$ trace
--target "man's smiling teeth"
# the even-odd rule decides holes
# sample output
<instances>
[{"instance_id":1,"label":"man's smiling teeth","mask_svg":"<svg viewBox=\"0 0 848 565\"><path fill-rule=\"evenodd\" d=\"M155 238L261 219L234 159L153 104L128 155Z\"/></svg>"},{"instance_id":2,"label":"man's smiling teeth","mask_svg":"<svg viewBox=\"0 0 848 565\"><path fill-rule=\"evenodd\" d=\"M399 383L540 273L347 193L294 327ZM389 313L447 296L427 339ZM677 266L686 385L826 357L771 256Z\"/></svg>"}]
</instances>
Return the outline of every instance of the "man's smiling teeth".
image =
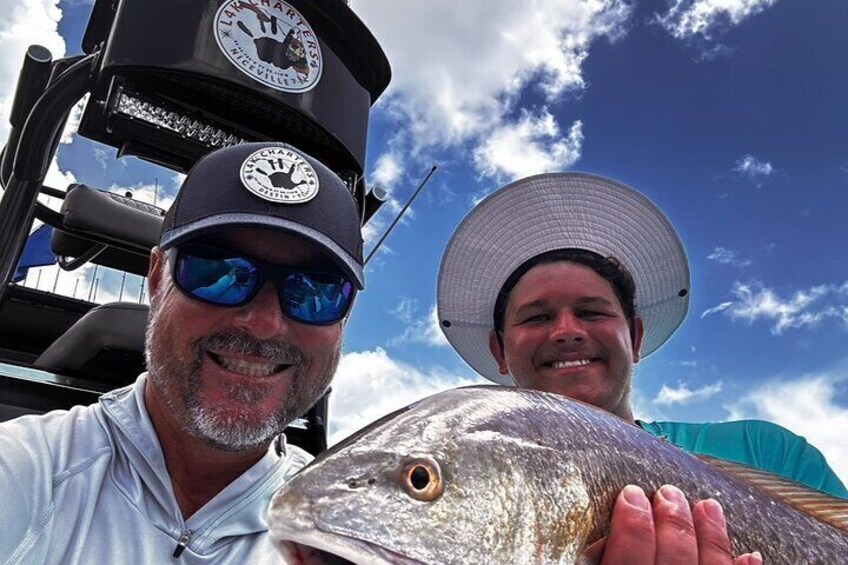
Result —
<instances>
[{"instance_id":1,"label":"man's smiling teeth","mask_svg":"<svg viewBox=\"0 0 848 565\"><path fill-rule=\"evenodd\" d=\"M582 360L564 361L555 361L550 364L551 367L556 368L568 368L577 367L581 366L588 365L591 361L587 359L580 359Z\"/></svg>"},{"instance_id":2,"label":"man's smiling teeth","mask_svg":"<svg viewBox=\"0 0 848 565\"><path fill-rule=\"evenodd\" d=\"M284 366L279 364L269 363L262 363L248 362L243 360L230 358L218 355L217 358L222 366L230 371L248 376L268 376L280 370Z\"/></svg>"}]
</instances>

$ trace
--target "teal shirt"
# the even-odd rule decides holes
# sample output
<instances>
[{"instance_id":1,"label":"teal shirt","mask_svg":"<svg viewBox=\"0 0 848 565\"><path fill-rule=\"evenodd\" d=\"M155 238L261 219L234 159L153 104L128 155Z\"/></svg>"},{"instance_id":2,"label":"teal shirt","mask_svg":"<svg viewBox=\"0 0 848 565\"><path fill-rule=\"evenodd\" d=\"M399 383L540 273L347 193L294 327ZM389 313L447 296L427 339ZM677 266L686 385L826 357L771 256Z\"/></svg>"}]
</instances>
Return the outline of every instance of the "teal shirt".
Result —
<instances>
[{"instance_id":1,"label":"teal shirt","mask_svg":"<svg viewBox=\"0 0 848 565\"><path fill-rule=\"evenodd\" d=\"M770 472L840 498L848 498L848 491L828 465L822 453L803 438L773 423L757 420L744 420L718 423L648 422L637 421L638 425L655 436L665 438L671 443L688 452L710 456Z\"/></svg>"}]
</instances>

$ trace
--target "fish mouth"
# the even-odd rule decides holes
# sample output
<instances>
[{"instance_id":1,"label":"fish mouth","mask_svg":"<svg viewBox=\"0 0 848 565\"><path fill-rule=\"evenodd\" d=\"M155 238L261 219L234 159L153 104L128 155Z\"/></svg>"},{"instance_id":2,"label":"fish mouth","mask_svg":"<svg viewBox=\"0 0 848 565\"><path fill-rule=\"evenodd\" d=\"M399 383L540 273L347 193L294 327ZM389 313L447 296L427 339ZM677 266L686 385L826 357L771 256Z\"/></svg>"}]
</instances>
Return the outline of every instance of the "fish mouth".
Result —
<instances>
[{"instance_id":1,"label":"fish mouth","mask_svg":"<svg viewBox=\"0 0 848 565\"><path fill-rule=\"evenodd\" d=\"M423 565L422 562L400 555L384 548L361 541L346 537L318 538L311 536L309 544L291 540L277 540L276 544L286 563L301 565L387 565L391 564L402 565Z\"/></svg>"},{"instance_id":2,"label":"fish mouth","mask_svg":"<svg viewBox=\"0 0 848 565\"><path fill-rule=\"evenodd\" d=\"M281 542L277 545L279 550L285 557L287 563L302 565L344 565L354 563L342 557L314 547L293 542Z\"/></svg>"}]
</instances>

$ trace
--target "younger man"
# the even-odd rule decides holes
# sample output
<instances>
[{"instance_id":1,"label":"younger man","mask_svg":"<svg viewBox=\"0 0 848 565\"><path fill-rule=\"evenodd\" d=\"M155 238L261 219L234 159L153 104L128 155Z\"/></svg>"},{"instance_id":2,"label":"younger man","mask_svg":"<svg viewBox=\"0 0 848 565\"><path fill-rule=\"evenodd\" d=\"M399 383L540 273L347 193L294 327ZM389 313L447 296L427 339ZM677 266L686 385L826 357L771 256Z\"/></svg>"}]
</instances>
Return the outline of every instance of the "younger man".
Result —
<instances>
[{"instance_id":1,"label":"younger man","mask_svg":"<svg viewBox=\"0 0 848 565\"><path fill-rule=\"evenodd\" d=\"M633 365L662 345L682 323L689 306L689 269L682 243L665 215L641 194L615 181L585 173L543 174L512 183L482 201L460 224L445 251L439 276L438 309L442 328L451 344L471 366L491 381L562 394L595 405L671 442L685 450L767 470L835 495L848 497L848 493L820 454L801 437L773 424L751 421L713 424L649 423L635 421L630 400ZM693 518L679 490L666 485L654 500L653 516L656 521L656 536L637 535L640 528L616 528L618 515L636 517L649 506L646 497L635 487L625 488L615 508L612 539L633 533L631 549L649 539L656 542L647 551L695 557L691 562L713 562L703 557L723 542L729 560L726 530L717 501L701 501L695 506L693 536L676 535L673 527L664 533L668 520L693 524ZM623 546L614 542L606 551L616 551Z\"/></svg>"}]
</instances>

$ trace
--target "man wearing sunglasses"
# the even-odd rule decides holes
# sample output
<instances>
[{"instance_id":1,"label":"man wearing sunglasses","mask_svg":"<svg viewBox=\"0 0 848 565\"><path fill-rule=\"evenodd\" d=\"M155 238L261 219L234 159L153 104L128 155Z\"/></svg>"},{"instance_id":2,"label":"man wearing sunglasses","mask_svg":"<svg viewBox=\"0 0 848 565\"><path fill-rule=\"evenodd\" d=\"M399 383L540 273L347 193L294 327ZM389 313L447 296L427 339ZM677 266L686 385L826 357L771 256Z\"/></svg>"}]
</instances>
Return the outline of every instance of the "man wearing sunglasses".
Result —
<instances>
[{"instance_id":1,"label":"man wearing sunglasses","mask_svg":"<svg viewBox=\"0 0 848 565\"><path fill-rule=\"evenodd\" d=\"M339 361L343 327L357 290L363 288L362 245L358 207L344 183L319 161L283 144L252 143L217 151L200 160L190 172L164 221L159 246L153 250L149 270L150 312L146 343L147 371L132 386L104 395L98 404L0 424L0 563L162 563L172 561L186 563L257 563L270 554L265 513L272 493L310 459L304 451L285 444L282 429L309 409L328 388Z\"/></svg>"}]
</instances>

